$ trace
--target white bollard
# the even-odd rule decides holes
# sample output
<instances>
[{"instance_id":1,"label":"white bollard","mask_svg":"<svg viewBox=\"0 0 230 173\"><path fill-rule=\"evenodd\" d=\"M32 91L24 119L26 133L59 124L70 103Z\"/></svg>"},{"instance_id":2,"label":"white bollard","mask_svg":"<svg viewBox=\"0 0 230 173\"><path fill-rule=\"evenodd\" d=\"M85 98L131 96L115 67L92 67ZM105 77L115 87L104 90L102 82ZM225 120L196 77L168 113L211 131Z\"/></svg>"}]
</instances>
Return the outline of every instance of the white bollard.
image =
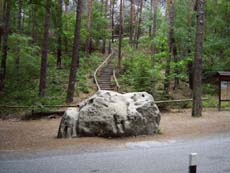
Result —
<instances>
[{"instance_id":1,"label":"white bollard","mask_svg":"<svg viewBox=\"0 0 230 173\"><path fill-rule=\"evenodd\" d=\"M189 156L189 173L196 173L197 171L197 153L190 153Z\"/></svg>"}]
</instances>

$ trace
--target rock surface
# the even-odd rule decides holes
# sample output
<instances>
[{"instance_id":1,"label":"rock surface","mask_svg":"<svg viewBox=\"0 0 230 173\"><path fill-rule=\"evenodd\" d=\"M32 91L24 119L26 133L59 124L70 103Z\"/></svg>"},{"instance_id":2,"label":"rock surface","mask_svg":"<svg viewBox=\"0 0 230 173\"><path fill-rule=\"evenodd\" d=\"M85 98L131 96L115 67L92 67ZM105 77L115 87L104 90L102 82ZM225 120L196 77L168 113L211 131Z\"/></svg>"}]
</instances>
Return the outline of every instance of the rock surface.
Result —
<instances>
[{"instance_id":1,"label":"rock surface","mask_svg":"<svg viewBox=\"0 0 230 173\"><path fill-rule=\"evenodd\" d=\"M137 92L133 93L121 94L116 92L104 90L99 90L98 92L80 104L79 109L75 108L68 108L65 113L60 123L58 134L59 138L71 137L90 136L117 137L124 136L128 136L150 134L154 134L158 130L160 121L160 113L158 108L154 102L153 97L149 94L145 92Z\"/></svg>"}]
</instances>

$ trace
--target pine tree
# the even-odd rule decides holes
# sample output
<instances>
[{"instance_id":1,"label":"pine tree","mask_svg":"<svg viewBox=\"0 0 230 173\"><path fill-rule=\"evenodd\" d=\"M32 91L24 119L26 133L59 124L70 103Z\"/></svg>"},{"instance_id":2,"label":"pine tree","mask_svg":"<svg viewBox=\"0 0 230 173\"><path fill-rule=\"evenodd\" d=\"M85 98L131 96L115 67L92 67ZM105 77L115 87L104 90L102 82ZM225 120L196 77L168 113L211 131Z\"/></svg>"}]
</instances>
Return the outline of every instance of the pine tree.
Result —
<instances>
[{"instance_id":1,"label":"pine tree","mask_svg":"<svg viewBox=\"0 0 230 173\"><path fill-rule=\"evenodd\" d=\"M174 0L168 0L167 4L170 6L166 8L169 9L169 29L168 40L168 44L169 54L167 60L165 73L164 90L166 95L170 94L169 93L170 83L169 77L170 73L170 66L171 60L173 56L173 47L175 43L174 34Z\"/></svg>"},{"instance_id":2,"label":"pine tree","mask_svg":"<svg viewBox=\"0 0 230 173\"><path fill-rule=\"evenodd\" d=\"M119 43L118 58L118 67L119 71L121 70L121 66L122 54L121 49L123 34L122 35L123 31L123 0L120 0L120 12L119 16L120 14L119 27Z\"/></svg>"},{"instance_id":3,"label":"pine tree","mask_svg":"<svg viewBox=\"0 0 230 173\"><path fill-rule=\"evenodd\" d=\"M17 31L18 29L18 34L21 34L22 26L22 0L18 0L18 24ZM18 45L17 51L17 55L15 65L16 63L16 71L18 72L20 60L20 55L19 57L20 53L20 50Z\"/></svg>"},{"instance_id":4,"label":"pine tree","mask_svg":"<svg viewBox=\"0 0 230 173\"><path fill-rule=\"evenodd\" d=\"M153 40L152 45L152 62L154 66L155 62L155 57L154 59L155 53L155 48L156 50L155 42L154 42L156 37L157 25L157 16L158 4L158 0L154 0L154 8L153 23L153 29L152 36Z\"/></svg>"},{"instance_id":5,"label":"pine tree","mask_svg":"<svg viewBox=\"0 0 230 173\"><path fill-rule=\"evenodd\" d=\"M47 83L46 79L47 71L47 60L48 48L49 30L50 26L51 10L51 0L46 0L46 12L44 26L44 32L42 44L41 62L40 75L39 93L39 96L44 97L45 95L45 91Z\"/></svg>"},{"instance_id":6,"label":"pine tree","mask_svg":"<svg viewBox=\"0 0 230 173\"><path fill-rule=\"evenodd\" d=\"M3 37L2 40L3 38L2 45L2 57L0 71L0 91L2 91L4 87L4 82L6 74L6 64L8 49L8 36L10 28L10 22L11 6L11 0L7 0L5 3L5 7L4 24L5 22L4 29Z\"/></svg>"},{"instance_id":7,"label":"pine tree","mask_svg":"<svg viewBox=\"0 0 230 173\"><path fill-rule=\"evenodd\" d=\"M197 19L196 38L196 43L195 48L196 46L194 61L194 66L193 73L194 71L193 84L193 99L192 116L197 117L202 116L202 102L201 98L202 94L202 56L203 43L204 27L204 0L197 0L196 3Z\"/></svg>"},{"instance_id":8,"label":"pine tree","mask_svg":"<svg viewBox=\"0 0 230 173\"><path fill-rule=\"evenodd\" d=\"M90 54L91 49L90 45L91 39L91 27L92 23L91 25L92 21L91 22L92 18L92 0L87 0L87 30L88 34L85 45L85 50L88 56L89 52Z\"/></svg>"},{"instance_id":9,"label":"pine tree","mask_svg":"<svg viewBox=\"0 0 230 173\"><path fill-rule=\"evenodd\" d=\"M62 10L63 12L62 8L63 2L62 0L58 0L57 5L58 6L57 11L58 18L57 21L57 63L56 61L57 68L61 68L62 58L61 59L62 55L62 39L63 31L62 16Z\"/></svg>"},{"instance_id":10,"label":"pine tree","mask_svg":"<svg viewBox=\"0 0 230 173\"><path fill-rule=\"evenodd\" d=\"M129 32L130 36L129 38L131 43L133 42L133 36L134 28L134 24L135 10L135 0L131 0L130 16L130 32L129 30L130 34Z\"/></svg>"},{"instance_id":11,"label":"pine tree","mask_svg":"<svg viewBox=\"0 0 230 173\"><path fill-rule=\"evenodd\" d=\"M139 0L139 13L138 11L139 14L138 23L136 37L136 48L138 48L138 46L139 38L141 34L141 30L142 16L143 2L143 0Z\"/></svg>"},{"instance_id":12,"label":"pine tree","mask_svg":"<svg viewBox=\"0 0 230 173\"><path fill-rule=\"evenodd\" d=\"M75 88L76 76L77 68L79 64L79 53L80 35L81 25L82 7L82 0L78 0L77 7L76 19L75 30L74 37L73 52L71 66L69 78L69 81L67 93L67 97L66 101L67 103L71 103L73 100Z\"/></svg>"}]
</instances>

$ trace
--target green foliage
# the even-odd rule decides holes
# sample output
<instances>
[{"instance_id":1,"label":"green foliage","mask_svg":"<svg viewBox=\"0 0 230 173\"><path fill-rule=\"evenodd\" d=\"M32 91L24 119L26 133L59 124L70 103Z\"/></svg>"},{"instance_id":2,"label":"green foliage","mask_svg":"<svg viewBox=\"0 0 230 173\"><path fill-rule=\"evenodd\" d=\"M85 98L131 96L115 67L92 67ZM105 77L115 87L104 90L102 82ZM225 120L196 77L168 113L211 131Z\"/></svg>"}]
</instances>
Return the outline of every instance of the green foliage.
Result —
<instances>
[{"instance_id":1,"label":"green foliage","mask_svg":"<svg viewBox=\"0 0 230 173\"><path fill-rule=\"evenodd\" d=\"M14 75L16 68L15 60L17 56L18 57L20 58L20 69L26 69L27 71L25 74L24 71L21 71L22 74L20 75L26 76L27 74L28 78L31 74L33 76L39 73L35 70L37 69L38 70L40 63L39 65L39 61L40 47L36 45L31 45L32 39L32 38L25 35L22 35L14 33L9 36L8 44L9 48L8 54L9 52L8 62L9 66L8 70L10 74L11 75L16 76Z\"/></svg>"},{"instance_id":2,"label":"green foliage","mask_svg":"<svg viewBox=\"0 0 230 173\"><path fill-rule=\"evenodd\" d=\"M214 86L214 85L207 83L209 84L203 84L202 89L203 94L205 94L216 95L218 92L217 87Z\"/></svg>"},{"instance_id":3,"label":"green foliage","mask_svg":"<svg viewBox=\"0 0 230 173\"><path fill-rule=\"evenodd\" d=\"M0 104L19 105L27 105L36 110L45 110L44 105L57 104L63 104L65 100L72 52L76 17L76 2L65 0L64 3L69 6L66 11L63 11L62 18L63 35L62 40L62 69L56 70L56 58L57 34L60 29L58 25L59 19L58 1L52 1L51 16L51 24L49 32L49 41L48 60L46 97L42 98L38 97L38 91L40 68L41 50L40 46L42 42L43 37L45 10L45 1L31 0L33 1L23 2L22 7L23 16L22 25L22 30L18 32L18 18L19 2L12 3L11 9L10 28L8 43L7 69L4 92L0 96ZM124 91L147 91L155 95L160 93L160 98L165 98L162 93L165 68L168 55L168 20L164 15L164 10L158 10L157 19L157 32L154 40L148 36L149 28L153 23L152 12L148 3L143 9L141 31L142 29L138 50L134 49L129 43L129 38L125 37L122 43L123 61L123 73L119 79ZM226 0L218 0L216 1L207 1L205 8L206 12L205 17L205 28L203 54L203 73L219 71L230 70L230 31L229 27L230 19L230 2ZM196 21L196 13L193 8L193 1L189 0L175 0L175 13L174 34L177 51L177 60L172 59L170 66L172 71L168 77L172 81L175 77L184 82L188 82L188 64L193 60L195 49ZM77 73L76 82L76 94L93 92L92 73L101 61L100 56L95 53L86 58L83 51L86 39L90 33L86 30L87 22L87 15L86 8L83 8L82 24L80 38L80 66ZM102 40L110 38L111 34L109 27L110 19L105 17L104 7L102 7L101 1L94 1L92 11L92 22L91 35L93 48L100 48L100 44ZM203 84L203 94L209 94L210 99L204 102L204 106L216 106L217 102L215 97L216 89L213 85L207 84ZM124 14L124 35L129 35L129 23L130 19L129 10L126 6ZM119 16L118 11L115 10L115 30L117 31L119 24L117 20ZM155 55L151 56L151 48L153 44L155 47ZM19 58L19 66L16 65L17 58ZM117 48L117 42L113 45ZM188 106L187 103L181 106Z\"/></svg>"},{"instance_id":4,"label":"green foliage","mask_svg":"<svg viewBox=\"0 0 230 173\"><path fill-rule=\"evenodd\" d=\"M98 2L94 2L92 14L92 22L93 20L92 25L92 35L91 35L93 39L98 40L105 38L109 38L110 34L107 28L108 28L108 23L109 23L108 19L105 18L104 14L104 12L102 16L101 9L101 4Z\"/></svg>"},{"instance_id":5,"label":"green foliage","mask_svg":"<svg viewBox=\"0 0 230 173\"><path fill-rule=\"evenodd\" d=\"M203 101L202 102L203 107L209 107L216 108L217 110L218 106L219 103L217 97L219 96L213 95L206 95L205 97L208 99ZM221 104L221 108L224 109L225 109L229 110L230 104L229 102L222 102Z\"/></svg>"},{"instance_id":6,"label":"green foliage","mask_svg":"<svg viewBox=\"0 0 230 173\"><path fill-rule=\"evenodd\" d=\"M160 75L160 69L152 67L151 59L151 55L144 55L143 53L139 53L130 48L129 47L130 51L129 58L124 59L123 63L124 65L124 72L122 76L121 77L120 81L123 86L125 90L132 91L146 91L150 93L154 93L153 87L153 83L160 80L161 76ZM135 56L132 55L136 54L135 55Z\"/></svg>"},{"instance_id":7,"label":"green foliage","mask_svg":"<svg viewBox=\"0 0 230 173\"><path fill-rule=\"evenodd\" d=\"M178 62L173 61L175 62L171 62L171 68L174 69L176 69L169 75L169 79L170 77L171 79L176 77L183 81L186 81L188 79L187 68L187 64L192 61L192 57L188 56L189 57L184 57L184 58L177 61ZM178 71L179 73L176 72Z\"/></svg>"},{"instance_id":8,"label":"green foliage","mask_svg":"<svg viewBox=\"0 0 230 173\"><path fill-rule=\"evenodd\" d=\"M40 56L37 51L40 49L35 45L35 49L32 44L26 44L31 40L24 38L20 40L24 47L24 48L19 51L25 51L20 53L20 63L19 70L16 74L14 69L15 67L15 49L10 49L8 60L9 69L7 73L7 79L5 84L5 88L4 92L1 96L0 105L9 105L30 106L29 110L42 111L47 111L48 108L44 107L44 105L59 105L64 103L66 98L66 93L69 74L69 68L64 68L60 70L56 70L56 57L51 54L50 53L48 57L47 80L48 82L46 92L46 97L42 98L38 96L39 73L40 71ZM87 93L92 92L93 88L92 79L92 74L101 61L97 54L93 54L87 58L83 57L83 55L81 52L80 66L77 77L76 90L78 94L82 92ZM69 67L71 57L63 56L63 64ZM9 110L7 109L1 109L0 114L6 114L14 112L16 109ZM14 45L14 38L20 38L20 36L15 37L14 35L10 37L10 41L12 48ZM30 55L33 53L34 56Z\"/></svg>"},{"instance_id":9,"label":"green foliage","mask_svg":"<svg viewBox=\"0 0 230 173\"><path fill-rule=\"evenodd\" d=\"M88 93L92 91L93 89L92 83L89 82L92 82L92 78L94 70L96 69L99 64L100 64L101 60L96 54L92 54L89 58L84 58L80 59L80 69L78 70L76 79L77 81L77 85L76 92L79 93L79 92Z\"/></svg>"}]
</instances>

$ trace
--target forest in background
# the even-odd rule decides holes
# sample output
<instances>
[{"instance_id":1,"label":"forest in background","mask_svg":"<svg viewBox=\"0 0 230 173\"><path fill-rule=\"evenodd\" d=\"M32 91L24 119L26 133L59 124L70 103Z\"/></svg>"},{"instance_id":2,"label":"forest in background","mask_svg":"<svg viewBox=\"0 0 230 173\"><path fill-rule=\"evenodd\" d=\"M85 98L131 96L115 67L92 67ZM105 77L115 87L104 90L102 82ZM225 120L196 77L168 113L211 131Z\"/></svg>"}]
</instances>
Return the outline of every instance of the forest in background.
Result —
<instances>
[{"instance_id":1,"label":"forest in background","mask_svg":"<svg viewBox=\"0 0 230 173\"><path fill-rule=\"evenodd\" d=\"M202 93L210 98L203 102L203 106L217 106L217 85L215 75L217 71L230 71L230 2L226 0L175 0L79 0L75 1L67 0L0 0L0 43L1 47L0 92L0 105L7 105L30 106L34 109L47 109L42 105L57 105L71 102L76 98L80 98L85 94L91 94L97 90L93 82L93 73L108 52L110 45L119 52L115 62L119 73L119 82L124 92L139 91L146 91L150 93L158 100L192 97L194 69L198 71L194 66L197 55L197 32L197 22L203 26L202 38L202 59L197 59L200 63L202 76ZM9 110L0 108L0 114L13 113ZM192 106L183 103L182 107Z\"/></svg>"}]
</instances>

